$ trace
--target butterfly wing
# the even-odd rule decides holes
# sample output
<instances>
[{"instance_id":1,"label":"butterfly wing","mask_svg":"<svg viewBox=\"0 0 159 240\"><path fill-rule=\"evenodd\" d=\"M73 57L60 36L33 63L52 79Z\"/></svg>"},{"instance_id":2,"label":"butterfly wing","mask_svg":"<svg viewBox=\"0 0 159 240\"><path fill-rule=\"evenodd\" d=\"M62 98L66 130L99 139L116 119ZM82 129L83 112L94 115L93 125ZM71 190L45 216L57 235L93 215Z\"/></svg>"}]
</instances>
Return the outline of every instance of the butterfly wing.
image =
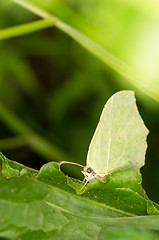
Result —
<instances>
[{"instance_id":1,"label":"butterfly wing","mask_svg":"<svg viewBox=\"0 0 159 240\"><path fill-rule=\"evenodd\" d=\"M137 108L135 99L133 91L122 91L118 92L111 97L106 104L101 115L100 120L90 144L87 157L87 166L92 168L97 175L102 176L115 171L126 170L131 169L135 170L139 170L144 164L145 160L145 154L147 146L146 139L148 132L147 128L145 126L143 121L140 116Z\"/></svg>"}]
</instances>

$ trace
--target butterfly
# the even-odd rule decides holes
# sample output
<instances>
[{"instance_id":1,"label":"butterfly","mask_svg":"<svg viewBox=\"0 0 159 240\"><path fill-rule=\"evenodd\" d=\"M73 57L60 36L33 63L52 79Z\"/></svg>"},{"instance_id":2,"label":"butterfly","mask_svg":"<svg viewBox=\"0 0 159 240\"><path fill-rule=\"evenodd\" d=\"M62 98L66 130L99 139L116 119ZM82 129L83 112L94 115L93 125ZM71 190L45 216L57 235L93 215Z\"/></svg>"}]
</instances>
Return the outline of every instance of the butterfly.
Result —
<instances>
[{"instance_id":1,"label":"butterfly","mask_svg":"<svg viewBox=\"0 0 159 240\"><path fill-rule=\"evenodd\" d=\"M147 146L146 139L148 134L148 130L139 114L136 104L136 102L133 91L121 91L114 94L107 102L103 110L98 124L90 144L87 156L86 167L76 163L70 163L83 167L82 173L84 174L85 178L85 183L83 187L89 182L95 179L97 179L101 181L105 181L107 175L117 171L128 170L132 169L138 171L144 165L145 161L145 155ZM69 163L64 161L63 161L59 163Z\"/></svg>"}]
</instances>

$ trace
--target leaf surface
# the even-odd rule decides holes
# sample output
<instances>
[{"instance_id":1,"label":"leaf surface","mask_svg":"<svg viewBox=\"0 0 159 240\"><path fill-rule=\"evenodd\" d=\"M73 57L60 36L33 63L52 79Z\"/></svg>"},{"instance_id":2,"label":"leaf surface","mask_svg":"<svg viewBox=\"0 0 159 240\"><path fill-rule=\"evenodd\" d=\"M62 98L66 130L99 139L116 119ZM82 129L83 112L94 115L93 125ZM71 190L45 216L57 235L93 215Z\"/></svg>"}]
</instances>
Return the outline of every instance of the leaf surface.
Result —
<instances>
[{"instance_id":1,"label":"leaf surface","mask_svg":"<svg viewBox=\"0 0 159 240\"><path fill-rule=\"evenodd\" d=\"M159 230L159 215L147 216L147 205L149 201L152 205L156 210L158 214L157 205L153 204L146 196L141 184L141 176L138 172L132 171L118 172L111 175L108 179L107 184L102 183L97 180L88 184L83 193L77 194L83 183L77 180L72 179L61 173L58 164L53 162L46 164L38 171L26 167L22 165L7 159L1 154L1 160L2 170L0 174L0 236L9 239L15 239L19 237L19 239L72 239L91 239L94 237L100 239L108 233L108 226L113 228L122 227L144 228L148 230ZM14 171L19 172L18 176L15 176Z\"/></svg>"}]
</instances>

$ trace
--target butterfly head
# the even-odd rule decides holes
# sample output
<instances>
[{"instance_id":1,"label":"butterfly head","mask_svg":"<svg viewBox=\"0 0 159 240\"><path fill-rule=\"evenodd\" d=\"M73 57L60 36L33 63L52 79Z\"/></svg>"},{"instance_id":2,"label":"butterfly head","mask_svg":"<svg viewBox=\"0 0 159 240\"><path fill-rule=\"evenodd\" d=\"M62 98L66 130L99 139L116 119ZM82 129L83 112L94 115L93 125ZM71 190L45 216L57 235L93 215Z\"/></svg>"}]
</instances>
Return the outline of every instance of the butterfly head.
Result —
<instances>
[{"instance_id":1,"label":"butterfly head","mask_svg":"<svg viewBox=\"0 0 159 240\"><path fill-rule=\"evenodd\" d=\"M90 167L86 167L86 165L83 169L82 173L84 174L85 178L88 182L94 179L96 179L96 175L92 168Z\"/></svg>"}]
</instances>

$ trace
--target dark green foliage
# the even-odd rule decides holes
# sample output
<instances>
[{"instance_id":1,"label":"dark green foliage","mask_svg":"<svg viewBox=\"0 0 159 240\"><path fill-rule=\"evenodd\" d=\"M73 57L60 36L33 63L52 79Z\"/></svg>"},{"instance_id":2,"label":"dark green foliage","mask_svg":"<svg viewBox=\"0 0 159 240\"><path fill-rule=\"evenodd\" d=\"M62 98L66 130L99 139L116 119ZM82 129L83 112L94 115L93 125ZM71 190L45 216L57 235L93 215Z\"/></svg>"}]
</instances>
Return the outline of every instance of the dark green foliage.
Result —
<instances>
[{"instance_id":1,"label":"dark green foliage","mask_svg":"<svg viewBox=\"0 0 159 240\"><path fill-rule=\"evenodd\" d=\"M19 237L21 239L59 239L63 238L78 239L91 239L93 236L100 239L110 235L113 239L113 232L118 235L119 227L124 229L129 232L128 228L132 229L134 235L138 236L139 232L133 228L141 229L145 229L142 233L144 236L146 230L159 230L159 217L154 215L150 216L146 216L148 211L155 209L157 215L158 210L147 197L141 185L141 177L139 173L133 171L121 172L112 174L108 179L106 183L95 181L87 185L83 192L79 196L71 186L73 186L78 192L83 183L64 175L60 172L58 163L49 163L44 165L39 172L21 165L15 162L7 160L1 153L1 160L2 170L0 174L0 217L0 236L10 239L15 239Z\"/></svg>"}]
</instances>

